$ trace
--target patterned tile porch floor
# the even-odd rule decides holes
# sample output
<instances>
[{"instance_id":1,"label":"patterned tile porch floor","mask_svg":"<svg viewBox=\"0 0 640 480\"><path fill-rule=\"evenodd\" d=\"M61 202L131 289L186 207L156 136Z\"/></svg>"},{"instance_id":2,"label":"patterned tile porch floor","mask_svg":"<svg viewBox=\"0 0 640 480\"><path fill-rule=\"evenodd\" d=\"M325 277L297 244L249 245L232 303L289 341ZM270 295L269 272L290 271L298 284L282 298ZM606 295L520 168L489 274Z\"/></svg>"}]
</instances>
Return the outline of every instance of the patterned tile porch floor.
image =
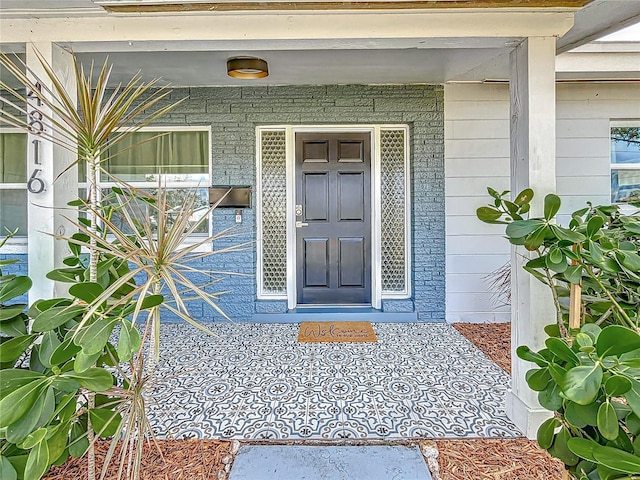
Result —
<instances>
[{"instance_id":1,"label":"patterned tile porch floor","mask_svg":"<svg viewBox=\"0 0 640 480\"><path fill-rule=\"evenodd\" d=\"M510 381L509 376L449 325L428 323L395 324L387 323L373 324L379 343L297 343L299 326L288 324L225 324L210 325L220 336L215 338L187 325L162 325L163 356L158 373L160 380L155 390L156 401L149 402L152 426L160 438L308 439L388 439L478 437L516 437L522 435L504 414L504 396Z\"/></svg>"}]
</instances>

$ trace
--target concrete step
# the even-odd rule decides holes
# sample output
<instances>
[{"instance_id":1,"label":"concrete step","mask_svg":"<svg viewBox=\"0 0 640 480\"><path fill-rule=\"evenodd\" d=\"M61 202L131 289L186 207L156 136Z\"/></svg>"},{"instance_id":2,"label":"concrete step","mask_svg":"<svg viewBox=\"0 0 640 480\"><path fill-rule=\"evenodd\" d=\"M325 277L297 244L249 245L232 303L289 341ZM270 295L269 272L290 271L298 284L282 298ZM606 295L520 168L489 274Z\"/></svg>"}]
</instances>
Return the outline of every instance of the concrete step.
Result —
<instances>
[{"instance_id":1,"label":"concrete step","mask_svg":"<svg viewBox=\"0 0 640 480\"><path fill-rule=\"evenodd\" d=\"M373 323L391 323L418 322L417 312L383 312L372 309L346 309L342 310L317 308L319 309L300 309L292 310L286 313L257 313L253 315L253 321L259 323L297 323L309 321L369 321Z\"/></svg>"},{"instance_id":2,"label":"concrete step","mask_svg":"<svg viewBox=\"0 0 640 480\"><path fill-rule=\"evenodd\" d=\"M396 446L275 446L245 446L240 449L232 467L229 480L433 480L418 447Z\"/></svg>"}]
</instances>

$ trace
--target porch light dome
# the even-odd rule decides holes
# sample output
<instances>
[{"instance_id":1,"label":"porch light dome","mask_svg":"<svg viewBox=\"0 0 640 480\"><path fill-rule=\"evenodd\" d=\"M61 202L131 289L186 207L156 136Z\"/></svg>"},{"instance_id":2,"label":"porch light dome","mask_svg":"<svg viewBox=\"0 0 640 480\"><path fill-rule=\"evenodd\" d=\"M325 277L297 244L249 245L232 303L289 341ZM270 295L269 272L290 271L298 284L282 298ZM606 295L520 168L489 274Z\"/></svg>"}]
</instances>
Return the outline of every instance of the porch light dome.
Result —
<instances>
[{"instance_id":1,"label":"porch light dome","mask_svg":"<svg viewBox=\"0 0 640 480\"><path fill-rule=\"evenodd\" d=\"M227 73L230 77L245 79L255 79L267 77L269 75L267 62L262 59L254 57L232 57L227 60Z\"/></svg>"}]
</instances>

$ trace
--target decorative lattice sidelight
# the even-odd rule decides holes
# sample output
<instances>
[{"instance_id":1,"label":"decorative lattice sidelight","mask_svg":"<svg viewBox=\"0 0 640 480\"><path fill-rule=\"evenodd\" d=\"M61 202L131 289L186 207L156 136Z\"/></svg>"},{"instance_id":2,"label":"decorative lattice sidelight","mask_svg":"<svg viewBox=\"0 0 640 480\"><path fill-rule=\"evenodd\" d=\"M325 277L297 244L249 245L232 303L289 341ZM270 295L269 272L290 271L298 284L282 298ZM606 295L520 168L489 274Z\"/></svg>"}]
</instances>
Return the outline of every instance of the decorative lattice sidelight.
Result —
<instances>
[{"instance_id":1,"label":"decorative lattice sidelight","mask_svg":"<svg viewBox=\"0 0 640 480\"><path fill-rule=\"evenodd\" d=\"M262 131L260 136L261 154L261 198L262 212L261 216L262 228L261 234L262 244L262 293L269 295L281 295L286 294L287 279L286 274L287 255L286 226L286 131Z\"/></svg>"},{"instance_id":2,"label":"decorative lattice sidelight","mask_svg":"<svg viewBox=\"0 0 640 480\"><path fill-rule=\"evenodd\" d=\"M383 294L401 294L407 292L406 277L407 260L406 241L406 199L407 195L406 180L406 131L402 129L382 129L380 133L380 152L381 158L380 167L381 189L381 281Z\"/></svg>"}]
</instances>

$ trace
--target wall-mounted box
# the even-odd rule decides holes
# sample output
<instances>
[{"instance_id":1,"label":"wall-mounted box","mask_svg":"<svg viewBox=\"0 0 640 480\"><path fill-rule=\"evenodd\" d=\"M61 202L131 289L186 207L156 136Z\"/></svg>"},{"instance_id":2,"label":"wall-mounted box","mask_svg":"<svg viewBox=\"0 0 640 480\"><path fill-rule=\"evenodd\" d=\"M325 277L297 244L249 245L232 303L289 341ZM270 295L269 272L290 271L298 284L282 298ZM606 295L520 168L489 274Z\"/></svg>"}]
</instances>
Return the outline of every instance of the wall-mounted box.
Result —
<instances>
[{"instance_id":1,"label":"wall-mounted box","mask_svg":"<svg viewBox=\"0 0 640 480\"><path fill-rule=\"evenodd\" d=\"M209 202L211 206L218 203L217 208L251 208L251 195L252 189L250 186L216 185L209 187Z\"/></svg>"}]
</instances>

